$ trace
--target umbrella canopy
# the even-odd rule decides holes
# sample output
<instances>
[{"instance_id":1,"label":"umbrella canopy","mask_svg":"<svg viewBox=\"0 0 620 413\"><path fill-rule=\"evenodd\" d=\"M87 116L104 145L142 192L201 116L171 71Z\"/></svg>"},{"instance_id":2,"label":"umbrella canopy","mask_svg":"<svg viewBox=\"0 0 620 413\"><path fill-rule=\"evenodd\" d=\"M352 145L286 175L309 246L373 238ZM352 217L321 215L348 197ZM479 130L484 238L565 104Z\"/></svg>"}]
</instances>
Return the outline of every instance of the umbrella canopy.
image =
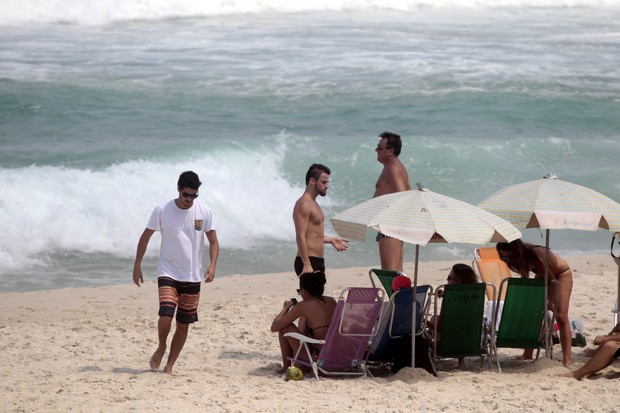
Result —
<instances>
[{"instance_id":1,"label":"umbrella canopy","mask_svg":"<svg viewBox=\"0 0 620 413\"><path fill-rule=\"evenodd\" d=\"M496 192L481 202L479 206L509 221L519 228L540 228L546 230L545 279L548 277L549 253L549 238L551 229L573 229L593 231L602 228L614 231L620 231L620 204L592 189L560 180L555 175L549 174L541 179L506 187ZM545 325L548 320L545 316Z\"/></svg>"},{"instance_id":2,"label":"umbrella canopy","mask_svg":"<svg viewBox=\"0 0 620 413\"><path fill-rule=\"evenodd\" d=\"M340 236L364 241L367 229L370 228L408 243L424 246L429 242L465 243L482 244L493 242L508 242L521 237L520 231L507 221L474 205L430 191L419 184L417 188L413 190L388 194L365 201L333 217L331 222L335 230Z\"/></svg>"},{"instance_id":3,"label":"umbrella canopy","mask_svg":"<svg viewBox=\"0 0 620 413\"><path fill-rule=\"evenodd\" d=\"M481 202L479 206L509 221L520 229L529 228L556 229L573 229L593 231L602 228L614 231L620 231L620 204L592 189L557 179L556 175L548 175L543 178L529 182L509 186L499 190Z\"/></svg>"},{"instance_id":4,"label":"umbrella canopy","mask_svg":"<svg viewBox=\"0 0 620 413\"><path fill-rule=\"evenodd\" d=\"M455 242L482 244L493 242L508 242L521 237L520 231L507 221L473 205L430 191L418 183L414 190L388 194L371 199L355 206L333 217L331 222L336 232L343 237L365 241L366 230L370 228L405 242L416 245L413 288L416 292L418 272L419 246L432 242L450 243ZM412 366L415 366L415 340L412 336ZM414 298L412 314L416 314L416 302Z\"/></svg>"}]
</instances>

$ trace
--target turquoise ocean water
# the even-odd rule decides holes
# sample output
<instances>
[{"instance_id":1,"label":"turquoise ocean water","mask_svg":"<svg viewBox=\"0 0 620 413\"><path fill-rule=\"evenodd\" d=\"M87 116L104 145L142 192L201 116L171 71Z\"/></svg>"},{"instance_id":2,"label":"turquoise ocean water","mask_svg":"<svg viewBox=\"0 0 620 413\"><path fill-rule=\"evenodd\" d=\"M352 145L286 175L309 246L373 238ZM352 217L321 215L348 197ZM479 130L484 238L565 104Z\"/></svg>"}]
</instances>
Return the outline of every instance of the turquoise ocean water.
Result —
<instances>
[{"instance_id":1,"label":"turquoise ocean water","mask_svg":"<svg viewBox=\"0 0 620 413\"><path fill-rule=\"evenodd\" d=\"M402 158L413 182L420 182L434 191L475 204L503 186L537 179L548 173L597 190L620 202L620 0L403 0L299 1L255 0L216 2L140 0L66 1L63 6L34 0L6 1L0 19L0 291L20 291L130 282L135 246L154 206L175 196L176 179L183 170L194 169L204 182L200 198L214 209L222 249L218 275L291 271L295 249L292 206L303 191L305 169L315 161L333 168L328 196L319 201L328 217L371 197L380 168L373 150L383 129L401 133L404 143ZM612 234L599 232L552 231L551 246L562 254L607 253ZM377 266L376 244L355 242L345 254L327 249L327 267ZM474 245L447 244L422 247L421 260L470 259ZM149 279L155 268L158 238L153 238L144 267ZM526 240L544 242L538 230L525 230ZM407 260L413 260L413 246L407 246Z\"/></svg>"}]
</instances>

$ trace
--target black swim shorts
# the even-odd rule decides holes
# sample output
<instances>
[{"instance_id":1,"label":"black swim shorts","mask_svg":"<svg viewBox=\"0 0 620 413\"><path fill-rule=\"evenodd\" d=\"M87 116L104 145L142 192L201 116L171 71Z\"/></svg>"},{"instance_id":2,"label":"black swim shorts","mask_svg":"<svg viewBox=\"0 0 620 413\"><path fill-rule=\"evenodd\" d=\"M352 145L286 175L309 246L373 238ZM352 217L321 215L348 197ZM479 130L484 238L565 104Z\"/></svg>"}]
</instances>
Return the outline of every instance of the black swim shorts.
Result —
<instances>
[{"instance_id":1,"label":"black swim shorts","mask_svg":"<svg viewBox=\"0 0 620 413\"><path fill-rule=\"evenodd\" d=\"M376 237L376 242L378 242L381 240L379 239L386 238L393 238L391 237L386 235L379 232Z\"/></svg>"},{"instance_id":2,"label":"black swim shorts","mask_svg":"<svg viewBox=\"0 0 620 413\"><path fill-rule=\"evenodd\" d=\"M315 257L310 255L310 262L312 267L314 271L325 271L325 263L324 258ZM296 256L294 263L294 269L298 277L302 273L303 269L303 262L300 256Z\"/></svg>"}]
</instances>

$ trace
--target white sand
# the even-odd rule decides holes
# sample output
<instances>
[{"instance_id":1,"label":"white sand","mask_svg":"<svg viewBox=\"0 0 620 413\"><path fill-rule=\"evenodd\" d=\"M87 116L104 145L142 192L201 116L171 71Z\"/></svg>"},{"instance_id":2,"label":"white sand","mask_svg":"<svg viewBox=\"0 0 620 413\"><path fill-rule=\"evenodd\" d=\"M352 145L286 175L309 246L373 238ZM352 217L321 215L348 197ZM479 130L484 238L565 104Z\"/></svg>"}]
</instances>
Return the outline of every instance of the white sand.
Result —
<instances>
[{"instance_id":1,"label":"white sand","mask_svg":"<svg viewBox=\"0 0 620 413\"><path fill-rule=\"evenodd\" d=\"M282 411L335 412L395 412L406 411L443 412L559 412L563 411L614 412L619 410L617 396L620 383L620 363L605 370L595 379L581 381L556 377L566 370L561 363L543 358L534 362L517 362L512 359L520 350L500 349L501 374L480 365L477 359L467 359L467 370L456 370L456 360L443 360L438 363L439 377L434 377L419 369L405 368L397 375L385 378L305 379L300 382L287 382L273 372L281 365L277 337L268 330L284 299L296 294L297 280L292 274L223 276L203 287L198 323L191 325L187 342L175 368L176 376L150 372L148 362L156 346L157 298L156 281L150 278L140 289L131 283L129 273L127 285L37 292L0 294L0 332L2 339L2 362L0 366L0 412L170 412L278 412ZM567 257L576 274L570 314L583 321L589 344L596 335L608 332L612 326L611 308L616 296L617 267L609 256ZM368 268L328 269L327 293L336 296L344 286L369 286ZM420 281L434 285L442 284L453 261L420 263ZM581 348L573 348L573 363L576 368L587 360ZM405 271L414 274L410 263Z\"/></svg>"}]
</instances>

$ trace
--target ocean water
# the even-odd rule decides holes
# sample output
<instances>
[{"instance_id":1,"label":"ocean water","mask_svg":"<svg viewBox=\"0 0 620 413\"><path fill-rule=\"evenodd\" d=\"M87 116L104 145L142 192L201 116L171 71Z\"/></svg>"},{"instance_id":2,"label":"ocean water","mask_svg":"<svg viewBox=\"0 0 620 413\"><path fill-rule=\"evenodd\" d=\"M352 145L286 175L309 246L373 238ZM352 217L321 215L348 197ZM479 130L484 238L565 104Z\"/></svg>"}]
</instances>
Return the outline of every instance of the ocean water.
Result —
<instances>
[{"instance_id":1,"label":"ocean water","mask_svg":"<svg viewBox=\"0 0 620 413\"><path fill-rule=\"evenodd\" d=\"M374 151L380 131L389 130L403 135L403 159L413 182L421 182L431 190L475 204L503 186L533 180L552 172L561 179L590 187L620 202L620 0L386 0L310 1L246 0L211 2L149 0L44 2L36 0L4 1L0 22L0 291L22 291L130 282L136 244L154 206L176 196L176 180L182 170L196 170L203 182L200 200L213 208L221 247L218 275L291 271L296 248L291 214L294 201L303 193L305 172L312 162L321 162L333 169L328 196L319 200L327 218L371 197L380 168ZM612 234L602 230L593 232L552 231L551 246L559 254L608 253ZM326 249L327 267L378 266L377 245L369 239L367 243L352 241L347 253ZM421 260L452 259L471 261L474 244L434 245L421 248ZM153 237L143 266L147 280L153 277L159 238ZM525 230L526 240L544 243L540 231ZM413 246L407 246L406 260L413 260Z\"/></svg>"}]
</instances>

